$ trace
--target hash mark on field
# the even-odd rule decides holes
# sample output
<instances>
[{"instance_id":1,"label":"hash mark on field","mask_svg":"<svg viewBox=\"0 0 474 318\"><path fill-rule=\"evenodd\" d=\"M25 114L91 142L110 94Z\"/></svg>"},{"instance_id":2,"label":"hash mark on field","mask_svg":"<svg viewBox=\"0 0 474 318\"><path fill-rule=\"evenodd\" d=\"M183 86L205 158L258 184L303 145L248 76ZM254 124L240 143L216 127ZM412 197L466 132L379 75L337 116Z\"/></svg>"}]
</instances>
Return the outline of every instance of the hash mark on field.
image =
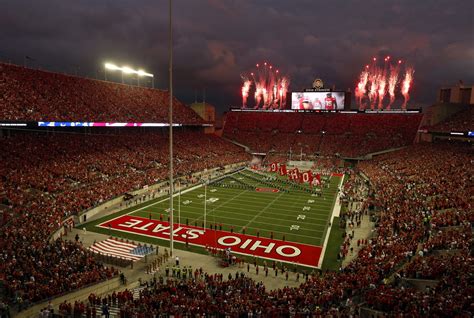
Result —
<instances>
[{"instance_id":1,"label":"hash mark on field","mask_svg":"<svg viewBox=\"0 0 474 318\"><path fill-rule=\"evenodd\" d=\"M277 233L288 236L289 235L293 236L298 237L308 238L314 240L315 238L321 240L322 238L323 237L316 236L312 236L300 234L296 234L293 232L284 232L276 230L273 228L269 229L265 229L253 227L246 227L246 229L252 229L261 231L265 231ZM293 241L295 242L308 245L318 246L317 244L309 243L304 243L300 241ZM230 227L233 226L235 226L235 224L224 223L224 221L222 224Z\"/></svg>"},{"instance_id":2,"label":"hash mark on field","mask_svg":"<svg viewBox=\"0 0 474 318\"><path fill-rule=\"evenodd\" d=\"M290 231L295 230L299 230L300 226L298 225L291 225L290 230Z\"/></svg>"},{"instance_id":3,"label":"hash mark on field","mask_svg":"<svg viewBox=\"0 0 474 318\"><path fill-rule=\"evenodd\" d=\"M284 219L282 218L283 221L290 221L293 216L293 215L287 213L283 214L279 213L274 213L272 210L272 216L262 216L264 215L259 216L259 218L270 219L274 220L276 215L277 216L290 217L290 219ZM194 212L189 209L185 212L181 212L184 214L202 215L202 208L196 208L196 207L194 209L200 211L198 212ZM307 217L308 221L310 221L315 220L317 224L318 223L322 221L326 221L327 217L319 218L311 217ZM249 214L247 213L232 212L231 215L236 215L249 216ZM228 207L225 207L226 215L228 211ZM225 217L227 216L220 215L217 217ZM241 218L237 220L242 220ZM310 223L315 223L314 221ZM192 207L188 207L186 208L191 208ZM242 209L239 210L242 211Z\"/></svg>"}]
</instances>

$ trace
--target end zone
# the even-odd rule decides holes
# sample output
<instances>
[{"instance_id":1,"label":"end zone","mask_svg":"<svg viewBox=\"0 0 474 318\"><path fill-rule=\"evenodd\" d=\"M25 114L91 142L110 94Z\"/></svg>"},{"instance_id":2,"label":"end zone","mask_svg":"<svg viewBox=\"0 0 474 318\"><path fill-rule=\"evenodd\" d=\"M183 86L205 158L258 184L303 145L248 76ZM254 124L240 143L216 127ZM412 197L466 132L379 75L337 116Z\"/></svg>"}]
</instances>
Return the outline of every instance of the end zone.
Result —
<instances>
[{"instance_id":1,"label":"end zone","mask_svg":"<svg viewBox=\"0 0 474 318\"><path fill-rule=\"evenodd\" d=\"M322 247L293 242L284 241L229 232L225 231L213 230L179 224L175 224L173 234L175 241L195 246L223 249L230 248L233 253L249 256L255 256L261 258L310 267L317 268L321 257ZM170 227L168 222L127 215L123 215L111 220L106 221L96 226L98 227L128 233L132 233L163 240L169 240L170 232Z\"/></svg>"}]
</instances>

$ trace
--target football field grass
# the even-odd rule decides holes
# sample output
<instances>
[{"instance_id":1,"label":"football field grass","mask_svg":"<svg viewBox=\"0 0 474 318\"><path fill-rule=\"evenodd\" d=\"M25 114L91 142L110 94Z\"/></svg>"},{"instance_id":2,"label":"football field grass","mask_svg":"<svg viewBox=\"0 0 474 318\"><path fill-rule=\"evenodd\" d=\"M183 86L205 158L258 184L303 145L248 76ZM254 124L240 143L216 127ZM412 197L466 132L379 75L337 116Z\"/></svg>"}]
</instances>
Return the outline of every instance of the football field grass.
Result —
<instances>
[{"instance_id":1,"label":"football field grass","mask_svg":"<svg viewBox=\"0 0 474 318\"><path fill-rule=\"evenodd\" d=\"M276 239L317 246L323 246L336 198L338 186L341 182L342 176L331 176L325 180L325 186L320 194L313 193L309 186L296 184L281 177L265 172L256 172L246 169L213 181L207 186L202 185L185 190L174 197L174 222L190 226L203 227L206 218L206 227L216 226L224 231L232 231L251 235ZM119 232L113 229L109 230L95 226L103 222L125 214L151 219L168 221L169 199L163 198L154 201L145 203L89 223L86 226L89 230L126 238L137 240L136 235ZM156 240L153 244L166 245L163 241ZM142 241L151 242L147 239Z\"/></svg>"}]
</instances>

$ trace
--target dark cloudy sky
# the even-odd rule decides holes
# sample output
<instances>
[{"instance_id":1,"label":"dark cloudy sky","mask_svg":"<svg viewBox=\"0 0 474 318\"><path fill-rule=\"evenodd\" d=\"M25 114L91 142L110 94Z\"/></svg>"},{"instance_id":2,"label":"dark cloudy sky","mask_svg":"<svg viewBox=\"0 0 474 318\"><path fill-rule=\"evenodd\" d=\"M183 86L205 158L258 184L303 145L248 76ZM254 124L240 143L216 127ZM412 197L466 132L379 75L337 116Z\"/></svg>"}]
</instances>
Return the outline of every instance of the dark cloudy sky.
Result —
<instances>
[{"instance_id":1,"label":"dark cloudy sky","mask_svg":"<svg viewBox=\"0 0 474 318\"><path fill-rule=\"evenodd\" d=\"M174 0L174 82L176 95L185 102L193 102L196 89L206 88L206 100L215 104L222 111L232 104L239 105L240 73L248 71L259 61L270 61L291 77L291 90L310 86L314 78L320 77L328 84L334 84L340 89L354 88L358 73L372 56L389 54L412 64L416 71L412 100L425 104L434 102L439 85L456 83L461 79L466 83L474 83L474 1L409 0L405 1L371 0L360 1L271 0ZM156 87L167 88L168 20L168 0L0 0L0 59L22 64L24 54L33 57L37 66L47 69L86 76L103 76L102 63L108 61L142 68L156 75Z\"/></svg>"}]
</instances>

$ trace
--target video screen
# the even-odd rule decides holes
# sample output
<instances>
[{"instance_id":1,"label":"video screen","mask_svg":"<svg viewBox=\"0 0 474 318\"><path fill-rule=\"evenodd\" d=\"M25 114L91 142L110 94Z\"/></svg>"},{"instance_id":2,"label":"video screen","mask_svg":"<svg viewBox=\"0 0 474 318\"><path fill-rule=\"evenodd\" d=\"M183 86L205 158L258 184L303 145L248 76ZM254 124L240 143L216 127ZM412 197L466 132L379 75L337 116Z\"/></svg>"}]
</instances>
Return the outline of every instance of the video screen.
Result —
<instances>
[{"instance_id":1,"label":"video screen","mask_svg":"<svg viewBox=\"0 0 474 318\"><path fill-rule=\"evenodd\" d=\"M343 110L344 108L345 92L292 92L291 105L292 110Z\"/></svg>"}]
</instances>

